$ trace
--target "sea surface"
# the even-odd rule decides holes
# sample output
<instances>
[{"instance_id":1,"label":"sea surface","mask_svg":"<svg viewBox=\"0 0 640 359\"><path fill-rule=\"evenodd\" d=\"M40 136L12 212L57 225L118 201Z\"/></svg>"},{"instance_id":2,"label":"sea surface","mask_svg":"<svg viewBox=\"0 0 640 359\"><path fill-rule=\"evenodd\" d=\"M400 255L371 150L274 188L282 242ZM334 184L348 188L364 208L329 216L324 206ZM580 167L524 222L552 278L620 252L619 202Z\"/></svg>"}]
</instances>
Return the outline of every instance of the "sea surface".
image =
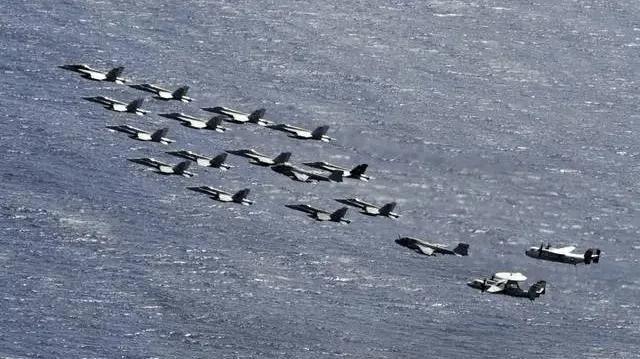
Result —
<instances>
[{"instance_id":1,"label":"sea surface","mask_svg":"<svg viewBox=\"0 0 640 359\"><path fill-rule=\"evenodd\" d=\"M640 358L640 187L640 2L611 0L541 1L314 1L5 0L0 9L0 358ZM193 166L196 177L163 176L126 159L146 156L176 164L180 159L164 152L185 149L208 155L249 147L271 155L291 150L293 162L325 161L349 167L367 162L371 182L303 184L229 154L230 171ZM158 113L181 112L200 117L212 116L201 107L224 106L249 112L264 106L268 119L310 128L328 124L336 142L302 141L260 126L228 124L227 133L192 130ZM79 63L105 70L122 65L131 83L153 83L170 88L188 84L193 103L163 102L125 85L90 81L57 66ZM396 200L399 220L364 216L351 207L348 225L315 221L284 205L306 203L333 211L341 206L334 198L357 197L380 205ZM547 280L547 293L535 301L483 293L466 286L467 281L500 271L520 271L528 277L525 287L538 280ZM533 260L523 251L542 242L603 250L600 264L575 266ZM394 243L397 236L412 236L454 247L459 241L471 244L469 257L425 257ZM207 185L234 191L249 187L254 206L223 205L185 187ZM168 127L172 145L138 142L105 127L122 123L149 130ZM82 97L107 96L127 102L143 95L150 115L117 114Z\"/></svg>"}]
</instances>

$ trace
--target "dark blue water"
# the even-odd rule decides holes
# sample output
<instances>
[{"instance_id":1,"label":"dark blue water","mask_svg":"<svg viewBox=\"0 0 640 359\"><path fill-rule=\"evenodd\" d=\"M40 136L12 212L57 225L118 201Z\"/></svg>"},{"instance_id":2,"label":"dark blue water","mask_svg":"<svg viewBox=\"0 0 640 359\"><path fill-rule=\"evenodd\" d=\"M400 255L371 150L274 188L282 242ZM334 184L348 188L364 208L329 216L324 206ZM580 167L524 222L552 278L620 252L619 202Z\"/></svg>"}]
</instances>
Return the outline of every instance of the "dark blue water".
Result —
<instances>
[{"instance_id":1,"label":"dark blue water","mask_svg":"<svg viewBox=\"0 0 640 359\"><path fill-rule=\"evenodd\" d=\"M640 232L639 145L640 3L618 1L531 2L409 1L277 1L11 1L0 10L0 151L4 160L0 188L0 358L307 358L330 357L377 358L637 358L640 347L638 236ZM167 150L188 149L209 155L249 147L271 154L292 150L294 163L324 160L342 165L369 164L372 182L302 184L229 155L235 169L225 172L198 167L194 178L158 176L126 158L149 157L177 163ZM246 110L266 106L269 119L314 128L328 123L336 143L300 142L260 126L234 125L224 134L189 129L156 113L179 112L206 117L200 108L219 105ZM105 69L121 65L134 83L150 82L170 87L190 85L193 104L146 101L153 114L143 117L109 112L81 97L102 95L129 101L146 93L121 85L89 81L56 66L81 62ZM396 221L348 213L353 224L317 223L283 205L305 202L332 210L341 206L333 198L356 196L380 204L396 199L402 217ZM470 279L503 270L523 272L531 281L548 280L547 294L534 302L478 292L464 285ZM539 262L523 256L526 248L541 242L602 248L602 263L588 267ZM394 243L398 235L410 235L452 245L461 241L470 243L470 258L422 257ZM250 187L253 207L219 204L185 188L201 184L233 190ZM104 128L124 123L147 129L170 127L171 146L138 142Z\"/></svg>"}]
</instances>

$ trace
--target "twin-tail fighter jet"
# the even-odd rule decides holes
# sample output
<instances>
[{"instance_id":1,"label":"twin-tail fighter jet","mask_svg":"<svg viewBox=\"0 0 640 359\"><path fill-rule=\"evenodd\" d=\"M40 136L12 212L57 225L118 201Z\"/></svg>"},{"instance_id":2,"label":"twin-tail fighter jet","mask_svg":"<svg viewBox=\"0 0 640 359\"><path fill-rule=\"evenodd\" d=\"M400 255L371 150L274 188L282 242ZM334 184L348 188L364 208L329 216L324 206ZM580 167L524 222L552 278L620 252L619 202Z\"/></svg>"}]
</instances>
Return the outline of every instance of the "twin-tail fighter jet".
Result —
<instances>
[{"instance_id":1,"label":"twin-tail fighter jet","mask_svg":"<svg viewBox=\"0 0 640 359\"><path fill-rule=\"evenodd\" d=\"M343 171L336 171L327 176L327 175L310 171L308 171L293 165L284 163L286 164L278 164L271 166L271 169L276 172L284 175L295 181L306 182L317 182L321 181L334 182L343 182Z\"/></svg>"},{"instance_id":2,"label":"twin-tail fighter jet","mask_svg":"<svg viewBox=\"0 0 640 359\"><path fill-rule=\"evenodd\" d=\"M313 207L309 205L305 204L297 204L293 205L284 205L289 208L307 213L312 218L318 221L330 221L334 222L348 224L352 222L344 217L349 209L347 207L343 207L333 212L329 212L325 210Z\"/></svg>"},{"instance_id":3,"label":"twin-tail fighter jet","mask_svg":"<svg viewBox=\"0 0 640 359\"><path fill-rule=\"evenodd\" d=\"M85 100L97 103L104 105L106 109L117 112L121 112L132 113L139 115L143 115L150 112L141 108L144 102L144 98L139 98L129 103L128 104L108 97L100 96L93 97L84 97Z\"/></svg>"},{"instance_id":4,"label":"twin-tail fighter jet","mask_svg":"<svg viewBox=\"0 0 640 359\"><path fill-rule=\"evenodd\" d=\"M166 128L163 128L151 133L129 125L118 125L116 126L107 126L109 129L129 134L129 137L135 139L142 141L147 141L156 142L164 144L167 144L175 142L174 140L165 137L170 129Z\"/></svg>"},{"instance_id":5,"label":"twin-tail fighter jet","mask_svg":"<svg viewBox=\"0 0 640 359\"><path fill-rule=\"evenodd\" d=\"M329 129L329 126L321 126L312 131L299 127L286 124L278 124L274 125L268 125L269 128L289 133L289 137L300 139L306 139L319 140L325 142L333 141L334 139L326 135Z\"/></svg>"},{"instance_id":6,"label":"twin-tail fighter jet","mask_svg":"<svg viewBox=\"0 0 640 359\"><path fill-rule=\"evenodd\" d=\"M241 150L228 150L225 152L232 154L243 157L248 158L250 163L261 166L271 166L281 164L286 164L289 160L291 156L291 152L282 152L277 156L273 158L258 152L252 149L243 149Z\"/></svg>"},{"instance_id":7,"label":"twin-tail fighter jet","mask_svg":"<svg viewBox=\"0 0 640 359\"><path fill-rule=\"evenodd\" d=\"M538 247L531 247L524 253L528 256L533 258L576 265L579 263L583 263L586 265L593 263L599 263L600 256L601 252L600 249L589 248L582 254L572 252L577 248L574 246L569 246L557 248L553 248L549 243L545 247L543 243Z\"/></svg>"},{"instance_id":8,"label":"twin-tail fighter jet","mask_svg":"<svg viewBox=\"0 0 640 359\"><path fill-rule=\"evenodd\" d=\"M245 198L250 194L250 189L244 189L239 191L233 195L225 191L215 188L208 186L200 186L198 187L189 187L187 188L193 191L203 193L209 196L213 199L222 202L230 202L237 203L243 205L250 205L254 202Z\"/></svg>"},{"instance_id":9,"label":"twin-tail fighter jet","mask_svg":"<svg viewBox=\"0 0 640 359\"><path fill-rule=\"evenodd\" d=\"M183 86L173 91L163 88L153 84L144 83L144 84L131 85L130 87L141 90L156 94L155 98L161 100L177 100L183 102L191 102L193 99L187 96L189 88L188 86Z\"/></svg>"},{"instance_id":10,"label":"twin-tail fighter jet","mask_svg":"<svg viewBox=\"0 0 640 359\"><path fill-rule=\"evenodd\" d=\"M356 166L350 170L347 168L336 165L331 164L327 162L305 162L304 165L315 168L332 172L336 171L340 171L344 172L344 177L349 178L358 179L362 181L368 181L372 178L364 173L368 167L368 164L361 164Z\"/></svg>"},{"instance_id":11,"label":"twin-tail fighter jet","mask_svg":"<svg viewBox=\"0 0 640 359\"><path fill-rule=\"evenodd\" d=\"M185 150L181 150L179 151L170 151L166 153L180 157L185 158L189 160L194 161L200 166L207 167L211 167L218 168L222 170L228 170L234 166L225 163L227 157L227 153L222 153L212 158L207 156L201 155L191 151Z\"/></svg>"},{"instance_id":12,"label":"twin-tail fighter jet","mask_svg":"<svg viewBox=\"0 0 640 359\"><path fill-rule=\"evenodd\" d=\"M391 202L386 204L381 207L375 205L364 201L357 198L347 198L345 199L336 199L336 201L344 204L359 208L361 209L361 213L368 215L375 216L384 216L396 219L400 215L392 211L396 208L396 202Z\"/></svg>"},{"instance_id":13,"label":"twin-tail fighter jet","mask_svg":"<svg viewBox=\"0 0 640 359\"><path fill-rule=\"evenodd\" d=\"M181 122L184 126L196 129L207 129L222 133L228 129L226 127L222 126L222 122L225 117L221 115L215 116L208 120L206 120L192 116L182 113L170 113L166 114L159 114L159 116L177 120Z\"/></svg>"},{"instance_id":14,"label":"twin-tail fighter jet","mask_svg":"<svg viewBox=\"0 0 640 359\"><path fill-rule=\"evenodd\" d=\"M241 123L251 123L256 124L262 126L267 126L273 124L273 122L263 118L266 112L267 111L263 108L256 110L251 113L244 113L240 111L218 106L219 107L207 108L203 108L203 110L216 113L222 115L226 116L225 118L228 122Z\"/></svg>"},{"instance_id":15,"label":"twin-tail fighter jet","mask_svg":"<svg viewBox=\"0 0 640 359\"><path fill-rule=\"evenodd\" d=\"M465 243L460 243L452 250L441 244L435 244L427 242L423 240L411 237L400 237L394 241L400 245L416 251L418 253L430 256L434 256L438 254L461 256L467 256L469 245Z\"/></svg>"},{"instance_id":16,"label":"twin-tail fighter jet","mask_svg":"<svg viewBox=\"0 0 640 359\"><path fill-rule=\"evenodd\" d=\"M123 78L119 77L123 71L125 67L117 67L105 72L92 68L87 65L83 64L74 64L68 65L59 66L60 68L80 73L82 77L92 80L99 81L105 81L112 82L120 84L127 82L127 80Z\"/></svg>"},{"instance_id":17,"label":"twin-tail fighter jet","mask_svg":"<svg viewBox=\"0 0 640 359\"><path fill-rule=\"evenodd\" d=\"M180 175L184 177L191 177L195 174L186 170L190 167L191 161L185 161L181 162L176 165L173 165L162 162L152 158L132 158L134 159L129 159L129 161L151 167L156 169L156 173L167 175Z\"/></svg>"},{"instance_id":18,"label":"twin-tail fighter jet","mask_svg":"<svg viewBox=\"0 0 640 359\"><path fill-rule=\"evenodd\" d=\"M467 283L467 285L473 288L480 289L482 292L502 294L515 297L524 297L533 300L546 293L546 281L539 281L534 284L526 291L520 288L519 283L523 282L527 279L523 274L519 273L500 272L495 274L488 278L483 278L475 279Z\"/></svg>"}]
</instances>

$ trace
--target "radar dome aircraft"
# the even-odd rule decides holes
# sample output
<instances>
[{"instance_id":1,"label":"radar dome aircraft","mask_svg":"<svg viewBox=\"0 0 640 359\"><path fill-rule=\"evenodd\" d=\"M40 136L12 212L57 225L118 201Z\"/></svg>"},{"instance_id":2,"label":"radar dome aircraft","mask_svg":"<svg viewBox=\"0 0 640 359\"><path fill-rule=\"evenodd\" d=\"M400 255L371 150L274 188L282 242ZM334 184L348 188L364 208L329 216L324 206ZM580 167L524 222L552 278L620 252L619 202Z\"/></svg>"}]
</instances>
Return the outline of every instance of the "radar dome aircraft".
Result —
<instances>
[{"instance_id":1,"label":"radar dome aircraft","mask_svg":"<svg viewBox=\"0 0 640 359\"><path fill-rule=\"evenodd\" d=\"M523 274L516 272L497 272L489 278L477 278L466 284L473 288L479 289L483 292L498 294L502 294L515 297L524 297L533 300L546 293L546 281L539 281L534 284L526 291L520 288L519 283L523 282L527 279Z\"/></svg>"},{"instance_id":2,"label":"radar dome aircraft","mask_svg":"<svg viewBox=\"0 0 640 359\"><path fill-rule=\"evenodd\" d=\"M579 263L583 263L586 265L593 263L599 263L600 256L601 252L600 249L592 248L587 249L584 254L574 253L572 252L577 248L574 246L569 246L557 248L553 248L549 243L544 247L544 242L538 247L531 247L524 253L528 256L532 258L576 265Z\"/></svg>"},{"instance_id":3,"label":"radar dome aircraft","mask_svg":"<svg viewBox=\"0 0 640 359\"><path fill-rule=\"evenodd\" d=\"M118 84L122 84L128 81L127 80L118 76L124 71L124 67L117 67L105 72L92 68L87 65L83 64L73 64L71 65L65 65L59 66L60 68L76 72L81 74L85 78L96 81L104 81L113 82Z\"/></svg>"}]
</instances>

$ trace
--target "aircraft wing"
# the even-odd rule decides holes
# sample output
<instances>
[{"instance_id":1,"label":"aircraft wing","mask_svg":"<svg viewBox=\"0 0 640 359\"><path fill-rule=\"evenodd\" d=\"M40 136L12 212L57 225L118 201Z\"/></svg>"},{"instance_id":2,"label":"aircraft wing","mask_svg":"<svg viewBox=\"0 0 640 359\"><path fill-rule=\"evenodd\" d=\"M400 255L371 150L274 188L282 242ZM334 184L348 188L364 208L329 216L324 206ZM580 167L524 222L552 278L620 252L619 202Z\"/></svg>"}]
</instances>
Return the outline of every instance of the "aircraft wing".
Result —
<instances>
[{"instance_id":1,"label":"aircraft wing","mask_svg":"<svg viewBox=\"0 0 640 359\"><path fill-rule=\"evenodd\" d=\"M109 129L134 135L138 134L139 133L148 134L148 132L129 125L117 125L115 126L107 126Z\"/></svg>"},{"instance_id":2,"label":"aircraft wing","mask_svg":"<svg viewBox=\"0 0 640 359\"><path fill-rule=\"evenodd\" d=\"M567 247L556 248L552 248L546 249L546 251L557 254L568 254L574 251L577 248L574 246L565 246Z\"/></svg>"},{"instance_id":3,"label":"aircraft wing","mask_svg":"<svg viewBox=\"0 0 640 359\"><path fill-rule=\"evenodd\" d=\"M419 244L417 244L418 249L424 254L429 256L434 255L435 251L434 249L425 245Z\"/></svg>"},{"instance_id":4,"label":"aircraft wing","mask_svg":"<svg viewBox=\"0 0 640 359\"><path fill-rule=\"evenodd\" d=\"M490 285L485 291L489 293L496 293L500 292L504 290L504 286L494 285Z\"/></svg>"},{"instance_id":5,"label":"aircraft wing","mask_svg":"<svg viewBox=\"0 0 640 359\"><path fill-rule=\"evenodd\" d=\"M160 169L162 167L172 168L172 166L166 163L160 161L153 158L134 158L132 159L128 159L132 162Z\"/></svg>"},{"instance_id":6,"label":"aircraft wing","mask_svg":"<svg viewBox=\"0 0 640 359\"><path fill-rule=\"evenodd\" d=\"M306 182L310 180L309 176L305 174L297 172L298 171L291 171L291 175L295 180L303 182Z\"/></svg>"}]
</instances>

